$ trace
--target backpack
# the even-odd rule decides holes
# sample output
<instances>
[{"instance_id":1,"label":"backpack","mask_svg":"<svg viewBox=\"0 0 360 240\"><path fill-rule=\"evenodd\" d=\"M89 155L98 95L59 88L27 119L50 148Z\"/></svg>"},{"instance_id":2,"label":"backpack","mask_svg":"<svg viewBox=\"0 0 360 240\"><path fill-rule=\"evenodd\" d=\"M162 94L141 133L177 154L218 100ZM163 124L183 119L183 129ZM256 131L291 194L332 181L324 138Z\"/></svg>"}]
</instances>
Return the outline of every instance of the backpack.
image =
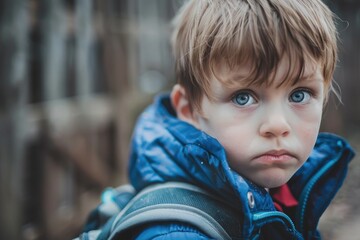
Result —
<instances>
[{"instance_id":1,"label":"backpack","mask_svg":"<svg viewBox=\"0 0 360 240\"><path fill-rule=\"evenodd\" d=\"M242 223L240 209L231 206L215 194L207 191L201 188L187 183L173 182L168 182L149 186L137 193L131 185L124 185L118 188L105 191L103 195L103 202L95 209L90 214L84 229L84 233L80 235L77 239L82 240L128 239L131 229L138 227L144 224L163 222L183 222L191 225L197 228L208 236L214 239L225 239L223 240L237 239L240 234Z\"/></svg>"}]
</instances>

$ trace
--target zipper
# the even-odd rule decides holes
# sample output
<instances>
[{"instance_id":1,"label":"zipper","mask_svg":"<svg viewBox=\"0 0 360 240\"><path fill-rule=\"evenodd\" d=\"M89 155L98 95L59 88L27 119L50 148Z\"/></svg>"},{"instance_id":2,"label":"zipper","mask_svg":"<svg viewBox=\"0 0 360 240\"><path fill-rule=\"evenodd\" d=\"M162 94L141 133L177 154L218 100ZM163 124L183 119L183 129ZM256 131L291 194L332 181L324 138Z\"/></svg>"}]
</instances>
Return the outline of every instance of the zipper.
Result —
<instances>
[{"instance_id":1,"label":"zipper","mask_svg":"<svg viewBox=\"0 0 360 240\"><path fill-rule=\"evenodd\" d=\"M296 232L296 229L294 224L290 218L289 216L288 216L284 213L276 211L270 211L268 212L261 212L253 214L253 221L256 222L260 222L270 218L274 219L278 219L283 222L294 232Z\"/></svg>"},{"instance_id":2,"label":"zipper","mask_svg":"<svg viewBox=\"0 0 360 240\"><path fill-rule=\"evenodd\" d=\"M328 172L338 161L342 155L344 151L340 151L340 152L334 159L329 162L318 171L307 183L300 195L299 202L299 207L297 211L297 218L295 219L299 219L298 228L300 229L298 229L300 233L304 234L304 227L305 229L304 222L306 209L310 195L313 189L316 184L326 172ZM339 140L338 145L342 144Z\"/></svg>"}]
</instances>

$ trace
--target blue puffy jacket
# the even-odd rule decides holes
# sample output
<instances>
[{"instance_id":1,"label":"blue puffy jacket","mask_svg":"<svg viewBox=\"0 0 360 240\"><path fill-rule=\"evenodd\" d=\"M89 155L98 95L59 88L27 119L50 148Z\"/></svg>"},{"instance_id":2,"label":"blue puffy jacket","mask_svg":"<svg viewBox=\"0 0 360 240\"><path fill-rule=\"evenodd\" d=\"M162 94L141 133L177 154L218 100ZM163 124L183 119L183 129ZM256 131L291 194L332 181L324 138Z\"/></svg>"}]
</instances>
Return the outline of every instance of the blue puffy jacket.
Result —
<instances>
[{"instance_id":1,"label":"blue puffy jacket","mask_svg":"<svg viewBox=\"0 0 360 240\"><path fill-rule=\"evenodd\" d=\"M178 119L170 103L169 96L165 95L157 98L155 103L145 110L140 117L135 128L132 141L129 170L130 181L136 190L140 190L151 184L173 181L187 182L217 192L225 199L236 201L242 210L243 216L238 216L244 219L241 227L241 235L237 239L320 239L317 226L320 217L341 186L346 174L348 165L354 154L351 148L346 141L334 135L326 133L319 134L315 147L308 160L296 173L288 183L292 193L300 203L294 211L284 214L275 210L272 198L266 190L255 185L243 178L230 168L227 162L224 150L217 140L188 124ZM143 240L148 239L210 239L206 235L194 227L187 224L175 222L163 223L158 222L139 227L133 231L133 239Z\"/></svg>"}]
</instances>

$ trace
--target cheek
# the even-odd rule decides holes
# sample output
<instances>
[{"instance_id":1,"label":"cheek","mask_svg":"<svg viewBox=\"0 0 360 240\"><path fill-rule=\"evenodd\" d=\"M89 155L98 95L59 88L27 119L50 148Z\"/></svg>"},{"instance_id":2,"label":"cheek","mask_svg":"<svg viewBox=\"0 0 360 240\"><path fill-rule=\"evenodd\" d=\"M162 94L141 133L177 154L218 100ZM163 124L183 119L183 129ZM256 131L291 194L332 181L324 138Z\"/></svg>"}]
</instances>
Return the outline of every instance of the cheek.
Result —
<instances>
[{"instance_id":1,"label":"cheek","mask_svg":"<svg viewBox=\"0 0 360 240\"><path fill-rule=\"evenodd\" d=\"M256 127L256 121L237 109L235 109L231 106L227 105L220 108L212 108L218 110L215 112L213 111L211 116L206 123L204 130L206 132L217 139L224 148L228 156L244 156L243 150L248 149L249 143L249 139L253 139L255 137L254 130Z\"/></svg>"},{"instance_id":2,"label":"cheek","mask_svg":"<svg viewBox=\"0 0 360 240\"><path fill-rule=\"evenodd\" d=\"M298 139L300 146L303 146L302 151L298 152L302 155L302 160L305 161L310 154L314 146L319 132L322 116L322 105L318 103L318 105L301 113L301 115L298 115L296 121L293 122L296 123L292 125Z\"/></svg>"},{"instance_id":3,"label":"cheek","mask_svg":"<svg viewBox=\"0 0 360 240\"><path fill-rule=\"evenodd\" d=\"M299 120L304 122L304 123L312 125L313 124L319 124L321 120L322 116L322 112L323 108L322 101L317 101L308 105L295 107L294 109L293 109L296 114L296 116Z\"/></svg>"},{"instance_id":4,"label":"cheek","mask_svg":"<svg viewBox=\"0 0 360 240\"><path fill-rule=\"evenodd\" d=\"M240 126L239 125L238 119L234 118L229 111L220 111L223 109L218 109L214 108L212 112L208 113L208 117L203 117L199 118L199 121L200 129L204 131L208 134L216 138L222 143L228 139L233 137L238 130L236 129Z\"/></svg>"},{"instance_id":5,"label":"cheek","mask_svg":"<svg viewBox=\"0 0 360 240\"><path fill-rule=\"evenodd\" d=\"M244 149L250 149L251 147L251 143L250 139L254 139L255 135L252 131L252 128L247 125L243 124L238 124L238 126L232 126L224 127L221 132L217 137L220 143L225 149L227 154L230 159L234 158L234 156L238 156L235 158L240 158L240 159L246 156L247 151L244 151Z\"/></svg>"},{"instance_id":6,"label":"cheek","mask_svg":"<svg viewBox=\"0 0 360 240\"><path fill-rule=\"evenodd\" d=\"M313 107L304 111L299 111L296 116L296 121L294 118L293 122L293 126L300 135L304 135L306 137L312 138L314 135L317 136L320 127L322 116L322 105L318 104Z\"/></svg>"},{"instance_id":7,"label":"cheek","mask_svg":"<svg viewBox=\"0 0 360 240\"><path fill-rule=\"evenodd\" d=\"M247 114L239 113L235 111L226 111L218 114L216 120L212 119L211 124L212 128L208 129L212 134L220 143L225 149L228 156L237 156L237 158L240 156L245 157L247 153L251 148L252 144L252 140L255 139L258 133L257 131L259 122L256 115L251 117ZM248 151L244 151L245 148Z\"/></svg>"},{"instance_id":8,"label":"cheek","mask_svg":"<svg viewBox=\"0 0 360 240\"><path fill-rule=\"evenodd\" d=\"M306 127L308 128L304 128L304 127L299 129L298 132L299 139L303 148L302 147L302 152L298 152L301 153L303 155L302 158L304 162L309 156L315 144L318 135L319 129L319 125L321 124L314 124L311 126Z\"/></svg>"}]
</instances>

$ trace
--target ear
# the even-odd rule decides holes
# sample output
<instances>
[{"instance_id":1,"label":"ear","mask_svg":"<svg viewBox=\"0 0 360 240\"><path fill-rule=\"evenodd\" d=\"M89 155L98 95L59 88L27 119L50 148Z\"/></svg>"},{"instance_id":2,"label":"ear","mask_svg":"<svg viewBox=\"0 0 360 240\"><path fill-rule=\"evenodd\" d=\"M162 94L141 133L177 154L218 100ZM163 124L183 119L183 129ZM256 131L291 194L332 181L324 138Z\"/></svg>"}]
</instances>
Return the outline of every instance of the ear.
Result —
<instances>
[{"instance_id":1,"label":"ear","mask_svg":"<svg viewBox=\"0 0 360 240\"><path fill-rule=\"evenodd\" d=\"M187 97L185 90L181 85L177 84L173 87L171 94L171 101L174 109L175 109L178 118L193 125L197 128L197 122L195 118L188 98Z\"/></svg>"}]
</instances>

